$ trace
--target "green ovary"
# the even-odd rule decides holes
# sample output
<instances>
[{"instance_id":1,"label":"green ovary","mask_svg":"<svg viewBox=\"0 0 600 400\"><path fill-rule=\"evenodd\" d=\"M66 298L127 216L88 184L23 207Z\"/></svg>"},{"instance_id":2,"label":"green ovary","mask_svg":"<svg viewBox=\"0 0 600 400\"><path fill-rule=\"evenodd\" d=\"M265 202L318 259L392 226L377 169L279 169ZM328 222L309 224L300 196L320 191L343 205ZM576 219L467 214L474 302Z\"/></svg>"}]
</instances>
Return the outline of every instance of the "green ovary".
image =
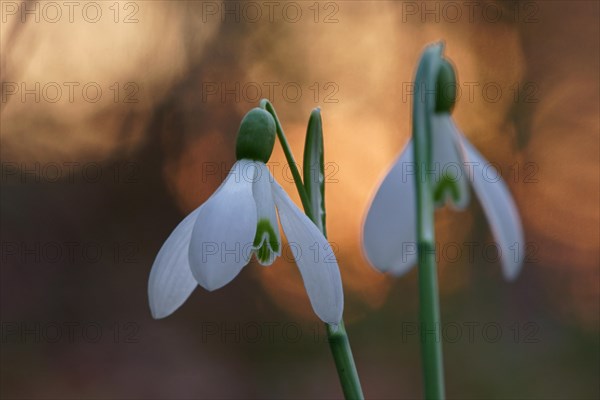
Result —
<instances>
[{"instance_id":1,"label":"green ovary","mask_svg":"<svg viewBox=\"0 0 600 400\"><path fill-rule=\"evenodd\" d=\"M276 135L276 123L272 116L265 110L258 108L254 108L248 112L242 120L238 133L236 144L236 160L246 159L260 161L266 163L269 159L273 149Z\"/></svg>"}]
</instances>

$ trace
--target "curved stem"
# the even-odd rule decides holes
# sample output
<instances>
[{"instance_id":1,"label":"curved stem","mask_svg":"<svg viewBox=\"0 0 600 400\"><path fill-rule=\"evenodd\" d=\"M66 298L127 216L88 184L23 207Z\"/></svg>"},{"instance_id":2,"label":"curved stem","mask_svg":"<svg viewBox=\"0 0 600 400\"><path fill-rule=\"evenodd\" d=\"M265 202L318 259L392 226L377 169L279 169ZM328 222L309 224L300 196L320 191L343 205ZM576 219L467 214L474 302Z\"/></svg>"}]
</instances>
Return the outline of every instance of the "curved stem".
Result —
<instances>
[{"instance_id":1,"label":"curved stem","mask_svg":"<svg viewBox=\"0 0 600 400\"><path fill-rule=\"evenodd\" d=\"M262 99L259 104L260 108L264 109L272 115L276 124L276 130L277 136L282 146L287 162L290 167L294 181L300 197L305 212L308 216L312 215L310 201L302 182L301 176L294 158L286 138L275 110L270 102L266 99Z\"/></svg>"},{"instance_id":2,"label":"curved stem","mask_svg":"<svg viewBox=\"0 0 600 400\"><path fill-rule=\"evenodd\" d=\"M431 187L428 177L431 164L431 116L435 110L435 91L443 46L439 44L428 47L421 58L415 81L415 88L413 112L413 146L415 166L417 239L419 272L419 307L425 399L445 399L442 345L440 335L441 324L435 252L434 211L435 210Z\"/></svg>"}]
</instances>

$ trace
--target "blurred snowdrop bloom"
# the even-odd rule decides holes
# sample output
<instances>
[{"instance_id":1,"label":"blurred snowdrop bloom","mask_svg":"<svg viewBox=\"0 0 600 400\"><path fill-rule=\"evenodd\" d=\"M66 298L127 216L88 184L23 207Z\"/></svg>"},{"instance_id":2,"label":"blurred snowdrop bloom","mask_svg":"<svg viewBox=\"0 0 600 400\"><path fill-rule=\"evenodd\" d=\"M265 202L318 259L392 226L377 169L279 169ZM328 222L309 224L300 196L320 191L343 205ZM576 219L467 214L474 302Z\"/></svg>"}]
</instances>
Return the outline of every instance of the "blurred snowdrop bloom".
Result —
<instances>
[{"instance_id":1,"label":"blurred snowdrop bloom","mask_svg":"<svg viewBox=\"0 0 600 400\"><path fill-rule=\"evenodd\" d=\"M219 289L228 283L247 265L253 253L261 265L269 266L280 255L282 246L277 215L286 236L305 285L312 307L320 319L331 324L339 324L343 309L343 296L340 272L336 261L330 259L333 252L327 240L310 219L296 206L271 174L266 164L271 154L275 139L275 123L273 117L265 110L254 108L244 118L241 124L236 147L237 161L222 184L209 199L186 217L174 230L163 245L156 258L150 274L148 287L150 308L154 319L168 316L183 304L198 284L209 291ZM326 253L329 257L317 257Z\"/></svg>"},{"instance_id":2,"label":"blurred snowdrop bloom","mask_svg":"<svg viewBox=\"0 0 600 400\"><path fill-rule=\"evenodd\" d=\"M473 188L487 217L492 232L497 242L504 277L509 280L514 279L519 273L524 256L524 236L518 211L507 187L496 170L482 156L457 128L449 111L431 113L431 164L426 172L431 185L431 190L437 208L447 203L457 210L464 210L469 204L469 182ZM363 246L370 263L381 271L401 275L405 273L417 262L416 225L415 203L416 199L415 186L415 166L413 156L413 142L411 139L381 184L368 211L363 232Z\"/></svg>"}]
</instances>

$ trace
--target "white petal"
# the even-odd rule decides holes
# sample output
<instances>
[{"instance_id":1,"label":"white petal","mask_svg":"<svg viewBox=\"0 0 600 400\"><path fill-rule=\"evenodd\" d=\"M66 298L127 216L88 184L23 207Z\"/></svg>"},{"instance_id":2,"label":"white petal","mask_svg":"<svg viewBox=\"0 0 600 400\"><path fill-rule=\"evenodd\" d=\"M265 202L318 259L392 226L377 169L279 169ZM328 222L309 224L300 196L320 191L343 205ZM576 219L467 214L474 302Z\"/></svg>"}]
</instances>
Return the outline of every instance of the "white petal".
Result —
<instances>
[{"instance_id":1,"label":"white petal","mask_svg":"<svg viewBox=\"0 0 600 400\"><path fill-rule=\"evenodd\" d=\"M192 274L188 260L188 248L193 227L201 207L191 213L174 229L161 248L155 260L150 273L148 291L151 313L154 318L162 318L169 315L182 305L196 287L197 283Z\"/></svg>"},{"instance_id":2,"label":"white petal","mask_svg":"<svg viewBox=\"0 0 600 400\"><path fill-rule=\"evenodd\" d=\"M432 170L436 172L429 176L432 178L434 192L441 191L441 200L435 203L438 208L446 203L450 203L455 209L463 210L469 204L470 194L468 183L468 176L465 171L462 160L463 160L462 150L457 138L460 134L449 113L442 114L435 114L432 118Z\"/></svg>"},{"instance_id":3,"label":"white petal","mask_svg":"<svg viewBox=\"0 0 600 400\"><path fill-rule=\"evenodd\" d=\"M279 213L281 224L303 279L313 309L319 318L327 323L336 325L341 321L343 310L343 292L339 268L332 249L327 240L312 221L294 204L278 183L274 181L272 185L275 203Z\"/></svg>"},{"instance_id":4,"label":"white petal","mask_svg":"<svg viewBox=\"0 0 600 400\"><path fill-rule=\"evenodd\" d=\"M468 141L465 137L459 134L460 141L463 146L467 168L472 168L471 182L489 222L493 234L499 246L500 256L504 277L509 280L515 279L521 268L524 257L525 246L523 230L517 208L511 195L506 185L498 173Z\"/></svg>"},{"instance_id":5,"label":"white petal","mask_svg":"<svg viewBox=\"0 0 600 400\"><path fill-rule=\"evenodd\" d=\"M271 185L274 179L267 167L264 163L257 163L257 177L253 187L253 194L256 204L258 221L256 235L254 239L254 245L255 253L260 264L267 266L272 264L277 256L281 255L281 240L275 206L272 193Z\"/></svg>"},{"instance_id":6,"label":"white petal","mask_svg":"<svg viewBox=\"0 0 600 400\"><path fill-rule=\"evenodd\" d=\"M384 179L375 195L368 211L364 225L362 242L367 258L372 265L383 272L389 272L399 275L406 273L417 261L415 198L415 165L413 159L413 144L411 140Z\"/></svg>"},{"instance_id":7,"label":"white petal","mask_svg":"<svg viewBox=\"0 0 600 400\"><path fill-rule=\"evenodd\" d=\"M256 207L252 192L253 181L255 180L256 163L249 160L239 160L233 167L225 181L221 186L201 208L193 228L189 250L189 260L192 273L199 284L208 290L218 289L231 281L249 261L252 253L252 243L256 232L257 218Z\"/></svg>"}]
</instances>

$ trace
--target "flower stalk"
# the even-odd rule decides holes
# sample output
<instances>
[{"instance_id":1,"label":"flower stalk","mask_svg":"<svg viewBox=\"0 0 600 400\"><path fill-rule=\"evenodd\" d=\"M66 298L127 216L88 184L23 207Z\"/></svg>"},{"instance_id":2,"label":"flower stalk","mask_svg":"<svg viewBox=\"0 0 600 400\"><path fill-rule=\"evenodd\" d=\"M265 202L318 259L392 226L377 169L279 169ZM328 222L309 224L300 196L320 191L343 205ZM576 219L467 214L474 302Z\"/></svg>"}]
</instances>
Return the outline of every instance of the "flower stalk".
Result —
<instances>
[{"instance_id":1,"label":"flower stalk","mask_svg":"<svg viewBox=\"0 0 600 400\"><path fill-rule=\"evenodd\" d=\"M307 130L304 157L304 181L303 181L284 133L274 108L268 100L262 99L259 106L269 112L275 120L277 136L282 146L287 161L289 165L306 215L312 220L326 238L325 219L323 157L323 142L321 117L319 109L315 109L311 114ZM345 326L342 318L339 325L325 324L329 344L345 399L350 400L363 400L364 397Z\"/></svg>"},{"instance_id":2,"label":"flower stalk","mask_svg":"<svg viewBox=\"0 0 600 400\"><path fill-rule=\"evenodd\" d=\"M326 323L328 341L335 363L340 382L344 395L345 399L352 400L360 400L364 399L358 373L355 364L350 344L343 320L337 327Z\"/></svg>"},{"instance_id":3,"label":"flower stalk","mask_svg":"<svg viewBox=\"0 0 600 400\"><path fill-rule=\"evenodd\" d=\"M424 382L425 399L445 399L442 344L438 334L441 324L435 248L434 214L435 206L432 190L433 184L430 183L428 173L431 169L432 139L431 117L436 110L436 96L432 96L432 89L438 87L438 77L442 69L442 43L427 48L420 61L415 80L415 90L413 106L413 147L415 167L416 209L416 233L418 254L419 296L419 313L421 329L421 353Z\"/></svg>"}]
</instances>

